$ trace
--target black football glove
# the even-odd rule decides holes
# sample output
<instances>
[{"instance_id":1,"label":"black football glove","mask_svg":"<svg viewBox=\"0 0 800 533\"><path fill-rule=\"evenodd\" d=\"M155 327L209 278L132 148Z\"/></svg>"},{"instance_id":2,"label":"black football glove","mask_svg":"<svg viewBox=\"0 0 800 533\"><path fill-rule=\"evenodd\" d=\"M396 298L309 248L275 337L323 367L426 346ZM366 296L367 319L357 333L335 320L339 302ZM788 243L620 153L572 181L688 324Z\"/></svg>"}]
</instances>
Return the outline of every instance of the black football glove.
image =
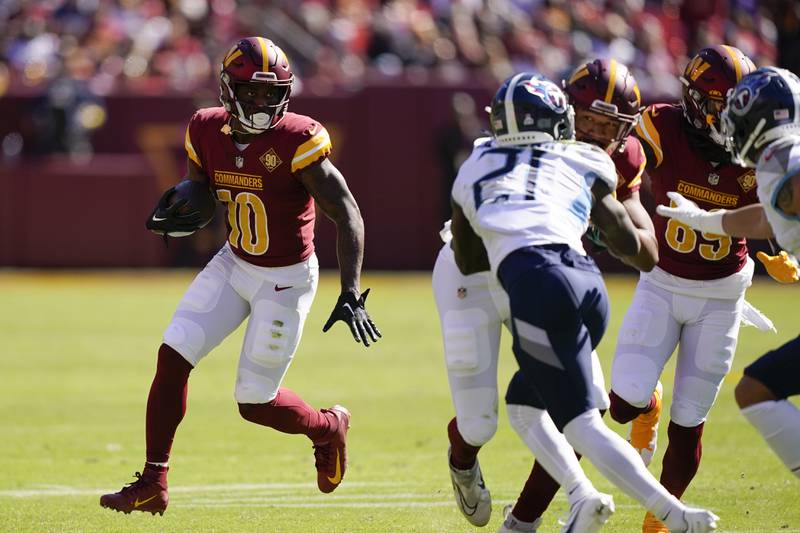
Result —
<instances>
[{"instance_id":1,"label":"black football glove","mask_svg":"<svg viewBox=\"0 0 800 533\"><path fill-rule=\"evenodd\" d=\"M352 292L342 292L328 320L323 328L323 332L327 332L332 327L334 323L340 320L347 323L356 342L362 342L366 346L370 346L370 339L374 344L382 335L369 316L365 308L365 301L369 293L370 289L366 289L357 300Z\"/></svg>"},{"instance_id":2,"label":"black football glove","mask_svg":"<svg viewBox=\"0 0 800 533\"><path fill-rule=\"evenodd\" d=\"M201 228L203 224L203 220L199 211L195 210L182 214L178 211L189 203L187 199L181 199L171 205L168 205L169 198L176 189L172 187L163 193L156 206L146 221L146 228L152 232L160 235L178 237L188 235Z\"/></svg>"}]
</instances>

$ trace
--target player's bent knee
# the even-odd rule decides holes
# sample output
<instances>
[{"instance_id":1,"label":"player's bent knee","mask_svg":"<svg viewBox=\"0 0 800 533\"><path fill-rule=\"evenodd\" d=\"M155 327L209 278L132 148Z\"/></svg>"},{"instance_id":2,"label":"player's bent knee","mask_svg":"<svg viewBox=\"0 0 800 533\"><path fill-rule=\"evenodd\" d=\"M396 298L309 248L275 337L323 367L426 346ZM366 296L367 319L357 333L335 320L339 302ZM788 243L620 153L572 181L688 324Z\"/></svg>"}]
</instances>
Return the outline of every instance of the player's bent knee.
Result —
<instances>
[{"instance_id":1,"label":"player's bent knee","mask_svg":"<svg viewBox=\"0 0 800 533\"><path fill-rule=\"evenodd\" d=\"M611 387L618 397L635 407L646 407L649 403L662 369L650 358L638 354L626 353L620 353L615 356L612 369Z\"/></svg>"},{"instance_id":2,"label":"player's bent knee","mask_svg":"<svg viewBox=\"0 0 800 533\"><path fill-rule=\"evenodd\" d=\"M482 446L491 440L497 430L498 425L497 416L486 415L479 417L462 417L457 420L458 426L458 430L465 442L476 447Z\"/></svg>"},{"instance_id":3,"label":"player's bent knee","mask_svg":"<svg viewBox=\"0 0 800 533\"><path fill-rule=\"evenodd\" d=\"M766 401L775 401L778 399L772 391L759 381L745 374L738 383L735 389L734 394L737 404L741 409Z\"/></svg>"},{"instance_id":4,"label":"player's bent knee","mask_svg":"<svg viewBox=\"0 0 800 533\"><path fill-rule=\"evenodd\" d=\"M191 320L185 317L175 316L168 326L163 335L163 343L171 347L188 361L192 366L196 366L199 362L208 352L206 345L206 336L202 326Z\"/></svg>"},{"instance_id":5,"label":"player's bent knee","mask_svg":"<svg viewBox=\"0 0 800 533\"><path fill-rule=\"evenodd\" d=\"M255 372L246 368L240 367L237 376L236 386L234 396L238 404L264 404L273 400L276 396L283 371L268 375Z\"/></svg>"}]
</instances>

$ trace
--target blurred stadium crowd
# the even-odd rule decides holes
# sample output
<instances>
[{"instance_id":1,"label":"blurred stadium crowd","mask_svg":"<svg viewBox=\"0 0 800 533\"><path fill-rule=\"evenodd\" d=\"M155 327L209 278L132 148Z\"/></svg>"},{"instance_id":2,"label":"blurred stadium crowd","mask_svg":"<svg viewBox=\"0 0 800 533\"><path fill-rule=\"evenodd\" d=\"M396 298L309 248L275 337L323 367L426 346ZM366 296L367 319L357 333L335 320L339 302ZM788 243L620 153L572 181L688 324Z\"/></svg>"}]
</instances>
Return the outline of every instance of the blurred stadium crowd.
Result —
<instances>
[{"instance_id":1,"label":"blurred stadium crowd","mask_svg":"<svg viewBox=\"0 0 800 533\"><path fill-rule=\"evenodd\" d=\"M691 54L705 45L723 42L739 47L758 64L777 64L800 72L800 2L789 0L275 0L0 0L0 97L7 92L41 96L42 103L32 113L49 134L38 140L42 152L89 153L89 133L105 122L104 96L131 94L195 93L200 87L216 92L219 60L236 37L255 34L270 36L288 53L297 77L293 94L325 95L338 91L354 91L367 84L476 84L491 88L515 71L536 70L555 80L563 79L573 66L588 57L614 57L632 67L646 101L675 99L681 90L677 77ZM5 155L19 152L22 137L15 134L2 141Z\"/></svg>"},{"instance_id":2,"label":"blurred stadium crowd","mask_svg":"<svg viewBox=\"0 0 800 533\"><path fill-rule=\"evenodd\" d=\"M675 77L693 51L711 43L725 42L739 47L759 64L777 64L797 70L800 59L800 3L793 0L572 0L246 0L5 0L0 3L0 94L8 88L41 90L66 78L99 97L119 90L158 93L166 90L187 91L216 82L217 62L235 37L252 34L267 35L280 44L288 53L304 90L323 94L339 88L356 88L370 80L404 78L413 83L440 81L456 83L471 78L500 81L516 70L535 70L559 80L569 68L588 56L612 56L632 67L643 93L650 99L676 96L680 89Z\"/></svg>"}]
</instances>

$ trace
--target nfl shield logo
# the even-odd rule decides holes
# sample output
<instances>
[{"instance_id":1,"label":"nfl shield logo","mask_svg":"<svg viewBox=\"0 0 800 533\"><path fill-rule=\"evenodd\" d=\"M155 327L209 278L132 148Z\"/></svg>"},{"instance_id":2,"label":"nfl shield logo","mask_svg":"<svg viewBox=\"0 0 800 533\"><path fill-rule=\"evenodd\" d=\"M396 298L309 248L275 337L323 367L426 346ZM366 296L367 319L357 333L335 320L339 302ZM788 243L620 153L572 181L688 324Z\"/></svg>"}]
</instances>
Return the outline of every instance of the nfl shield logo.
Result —
<instances>
[{"instance_id":1,"label":"nfl shield logo","mask_svg":"<svg viewBox=\"0 0 800 533\"><path fill-rule=\"evenodd\" d=\"M708 183L712 185L717 185L719 182L720 177L718 174L714 173L709 173L708 178Z\"/></svg>"},{"instance_id":2,"label":"nfl shield logo","mask_svg":"<svg viewBox=\"0 0 800 533\"><path fill-rule=\"evenodd\" d=\"M242 168L244 164L244 160L243 156L235 156L235 166L240 169Z\"/></svg>"}]
</instances>

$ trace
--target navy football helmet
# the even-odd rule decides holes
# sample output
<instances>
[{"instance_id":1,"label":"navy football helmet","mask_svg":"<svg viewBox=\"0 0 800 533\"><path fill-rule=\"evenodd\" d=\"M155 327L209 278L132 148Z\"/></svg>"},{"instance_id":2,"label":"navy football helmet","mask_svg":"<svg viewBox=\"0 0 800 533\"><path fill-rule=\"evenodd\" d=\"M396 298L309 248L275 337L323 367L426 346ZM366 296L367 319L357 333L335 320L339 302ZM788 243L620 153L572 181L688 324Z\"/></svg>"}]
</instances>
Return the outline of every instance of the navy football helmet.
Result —
<instances>
[{"instance_id":1,"label":"navy football helmet","mask_svg":"<svg viewBox=\"0 0 800 533\"><path fill-rule=\"evenodd\" d=\"M490 126L492 134L500 144L524 145L550 141L574 138L574 111L563 92L556 84L544 77L530 72L524 72L512 76L503 83L492 99L491 106L486 109L490 114Z\"/></svg>"},{"instance_id":2,"label":"navy football helmet","mask_svg":"<svg viewBox=\"0 0 800 533\"><path fill-rule=\"evenodd\" d=\"M800 134L800 78L788 70L774 67L763 67L742 78L728 96L727 104L721 115L722 128L726 141L726 147L731 154L733 162L742 166L754 168L763 149L774 140L788 134Z\"/></svg>"}]
</instances>

